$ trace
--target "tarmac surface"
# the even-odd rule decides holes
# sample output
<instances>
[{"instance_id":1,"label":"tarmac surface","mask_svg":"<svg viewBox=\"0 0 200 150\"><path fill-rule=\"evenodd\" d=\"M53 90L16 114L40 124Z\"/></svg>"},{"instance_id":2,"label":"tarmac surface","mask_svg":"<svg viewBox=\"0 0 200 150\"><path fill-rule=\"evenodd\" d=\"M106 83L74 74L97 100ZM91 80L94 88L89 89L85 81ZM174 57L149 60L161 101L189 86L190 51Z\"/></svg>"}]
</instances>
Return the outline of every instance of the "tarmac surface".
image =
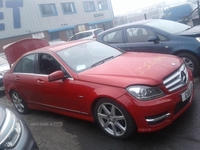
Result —
<instances>
[{"instance_id":1,"label":"tarmac surface","mask_svg":"<svg viewBox=\"0 0 200 150\"><path fill-rule=\"evenodd\" d=\"M117 140L110 137L104 134L98 126L97 124L92 123L48 112L40 111L33 111L29 114L25 115L19 115L24 119L28 125L40 149L41 150L199 150L200 148L200 82L199 78L195 78L195 94L193 103L186 112L182 114L179 118L172 123L172 124L165 128L156 132L150 133L136 133L131 137L125 140ZM4 94L1 94L0 99L0 103L14 110L13 106L7 99Z\"/></svg>"}]
</instances>

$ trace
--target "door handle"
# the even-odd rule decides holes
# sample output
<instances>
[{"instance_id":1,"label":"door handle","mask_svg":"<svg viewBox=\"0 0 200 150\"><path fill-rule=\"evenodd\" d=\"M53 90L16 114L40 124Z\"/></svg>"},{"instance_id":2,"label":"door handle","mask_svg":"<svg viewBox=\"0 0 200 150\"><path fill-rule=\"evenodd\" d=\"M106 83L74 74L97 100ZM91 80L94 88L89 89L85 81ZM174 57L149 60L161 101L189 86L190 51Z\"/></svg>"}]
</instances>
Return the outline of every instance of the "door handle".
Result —
<instances>
[{"instance_id":1,"label":"door handle","mask_svg":"<svg viewBox=\"0 0 200 150\"><path fill-rule=\"evenodd\" d=\"M40 84L44 84L44 81L42 80L37 80L37 83Z\"/></svg>"},{"instance_id":2,"label":"door handle","mask_svg":"<svg viewBox=\"0 0 200 150\"><path fill-rule=\"evenodd\" d=\"M16 75L15 80L18 80L16 81L20 80L19 76L17 76Z\"/></svg>"}]
</instances>

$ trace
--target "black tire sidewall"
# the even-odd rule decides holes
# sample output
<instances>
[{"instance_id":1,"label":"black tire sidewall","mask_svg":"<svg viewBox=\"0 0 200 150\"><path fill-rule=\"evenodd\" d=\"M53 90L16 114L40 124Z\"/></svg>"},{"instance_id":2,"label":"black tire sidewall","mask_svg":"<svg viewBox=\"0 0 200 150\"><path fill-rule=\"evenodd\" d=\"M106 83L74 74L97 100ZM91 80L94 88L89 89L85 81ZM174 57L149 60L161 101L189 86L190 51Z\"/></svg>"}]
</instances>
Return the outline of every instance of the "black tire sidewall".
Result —
<instances>
[{"instance_id":1,"label":"black tire sidewall","mask_svg":"<svg viewBox=\"0 0 200 150\"><path fill-rule=\"evenodd\" d=\"M137 131L136 130L136 126L135 123L133 119L127 110L118 103L113 100L108 99L104 98L106 99L102 99L98 101L95 107L95 119L98 124L103 131L108 135L114 138L119 139L123 139L127 138L133 134L133 132ZM110 134L106 132L102 126L101 125L98 119L98 114L97 114L99 106L104 103L111 103L111 104L116 106L123 114L126 119L127 125L127 129L125 133L121 136L117 136L117 137Z\"/></svg>"}]
</instances>

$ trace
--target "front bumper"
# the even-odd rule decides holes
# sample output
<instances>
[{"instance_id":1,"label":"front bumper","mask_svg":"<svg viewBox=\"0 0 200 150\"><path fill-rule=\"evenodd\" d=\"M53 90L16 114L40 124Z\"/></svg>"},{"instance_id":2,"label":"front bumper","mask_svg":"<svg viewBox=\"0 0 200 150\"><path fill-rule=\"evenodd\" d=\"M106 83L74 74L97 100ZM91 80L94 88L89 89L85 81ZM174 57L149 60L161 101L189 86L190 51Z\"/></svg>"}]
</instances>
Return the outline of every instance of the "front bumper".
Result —
<instances>
[{"instance_id":1,"label":"front bumper","mask_svg":"<svg viewBox=\"0 0 200 150\"><path fill-rule=\"evenodd\" d=\"M162 129L163 128L170 124L178 117L184 112L186 111L188 107L192 104L194 92L194 84L192 84L192 92L190 97L189 97L184 101L182 101L181 94L187 90L188 90L189 85L194 82L193 81L191 77L186 86L174 92L168 93L164 96L156 99L155 100L143 101L137 100L132 97L129 93L127 93L118 99L118 101L125 105L125 106L133 118L137 126L138 132L150 132Z\"/></svg>"}]
</instances>

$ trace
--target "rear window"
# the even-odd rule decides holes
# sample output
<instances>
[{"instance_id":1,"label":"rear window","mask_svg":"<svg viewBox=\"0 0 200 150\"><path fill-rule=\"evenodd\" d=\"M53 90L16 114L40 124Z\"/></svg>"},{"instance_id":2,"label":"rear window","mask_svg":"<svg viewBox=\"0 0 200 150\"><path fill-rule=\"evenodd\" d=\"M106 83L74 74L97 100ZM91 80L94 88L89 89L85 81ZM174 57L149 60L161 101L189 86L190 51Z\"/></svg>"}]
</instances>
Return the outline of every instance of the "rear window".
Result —
<instances>
[{"instance_id":1,"label":"rear window","mask_svg":"<svg viewBox=\"0 0 200 150\"><path fill-rule=\"evenodd\" d=\"M103 29L99 29L99 30L94 31L95 36L96 36L101 32L103 32Z\"/></svg>"},{"instance_id":2,"label":"rear window","mask_svg":"<svg viewBox=\"0 0 200 150\"><path fill-rule=\"evenodd\" d=\"M92 35L92 32L85 32L83 38L88 37Z\"/></svg>"}]
</instances>

